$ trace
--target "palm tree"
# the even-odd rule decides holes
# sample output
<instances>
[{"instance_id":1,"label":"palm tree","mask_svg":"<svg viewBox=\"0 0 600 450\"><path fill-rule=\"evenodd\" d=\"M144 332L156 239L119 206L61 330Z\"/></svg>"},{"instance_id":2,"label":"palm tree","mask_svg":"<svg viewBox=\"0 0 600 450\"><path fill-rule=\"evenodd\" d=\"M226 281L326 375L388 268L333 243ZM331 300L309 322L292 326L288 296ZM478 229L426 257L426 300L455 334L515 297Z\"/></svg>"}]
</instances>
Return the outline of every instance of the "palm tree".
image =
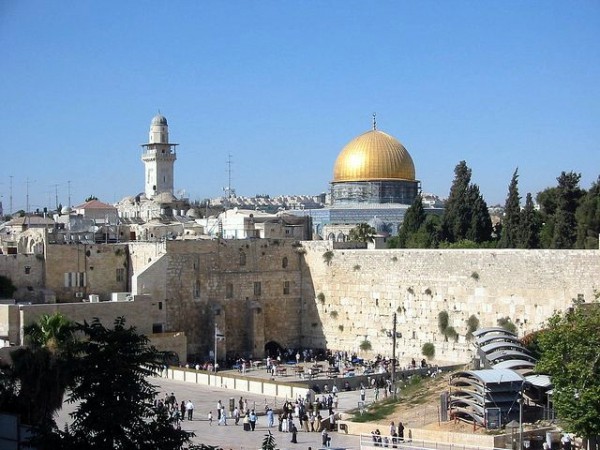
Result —
<instances>
[{"instance_id":1,"label":"palm tree","mask_svg":"<svg viewBox=\"0 0 600 450\"><path fill-rule=\"evenodd\" d=\"M366 223L360 223L350 231L349 237L351 241L366 242L373 242L376 232L375 228Z\"/></svg>"},{"instance_id":2,"label":"palm tree","mask_svg":"<svg viewBox=\"0 0 600 450\"><path fill-rule=\"evenodd\" d=\"M42 315L38 322L28 325L24 329L26 341L29 345L18 349L11 353L12 365L7 372L14 382L20 387L16 395L14 408L21 414L21 420L25 423L43 428L54 425L54 413L62 407L63 399L66 389L72 381L71 366L68 362L73 349L74 337L74 324L62 314L58 313L51 315Z\"/></svg>"}]
</instances>

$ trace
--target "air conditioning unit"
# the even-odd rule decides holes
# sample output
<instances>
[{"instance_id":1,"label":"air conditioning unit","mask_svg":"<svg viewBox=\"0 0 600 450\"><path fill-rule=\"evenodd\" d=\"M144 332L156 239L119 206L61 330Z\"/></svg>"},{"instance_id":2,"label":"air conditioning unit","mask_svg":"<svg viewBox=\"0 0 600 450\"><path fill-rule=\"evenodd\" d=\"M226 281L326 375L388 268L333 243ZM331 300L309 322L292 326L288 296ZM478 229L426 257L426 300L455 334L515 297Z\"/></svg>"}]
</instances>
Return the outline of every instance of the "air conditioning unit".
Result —
<instances>
[{"instance_id":1,"label":"air conditioning unit","mask_svg":"<svg viewBox=\"0 0 600 450\"><path fill-rule=\"evenodd\" d=\"M75 295L77 298L82 298L84 297L84 293L82 292L76 292Z\"/></svg>"}]
</instances>

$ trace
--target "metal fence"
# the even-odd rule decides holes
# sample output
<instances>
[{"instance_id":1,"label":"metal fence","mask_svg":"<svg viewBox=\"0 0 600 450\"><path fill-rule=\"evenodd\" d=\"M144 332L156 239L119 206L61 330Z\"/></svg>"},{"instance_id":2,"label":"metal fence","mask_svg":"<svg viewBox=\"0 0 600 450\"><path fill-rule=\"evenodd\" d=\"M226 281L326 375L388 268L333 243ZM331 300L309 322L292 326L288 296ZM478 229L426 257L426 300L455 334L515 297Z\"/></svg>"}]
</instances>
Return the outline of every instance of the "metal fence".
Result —
<instances>
[{"instance_id":1,"label":"metal fence","mask_svg":"<svg viewBox=\"0 0 600 450\"><path fill-rule=\"evenodd\" d=\"M362 434L360 437L360 446L361 450L378 450L387 449L414 450L505 450L492 447L487 447L475 446L452 443L444 443L410 439L401 439L390 436L381 436L370 434Z\"/></svg>"}]
</instances>

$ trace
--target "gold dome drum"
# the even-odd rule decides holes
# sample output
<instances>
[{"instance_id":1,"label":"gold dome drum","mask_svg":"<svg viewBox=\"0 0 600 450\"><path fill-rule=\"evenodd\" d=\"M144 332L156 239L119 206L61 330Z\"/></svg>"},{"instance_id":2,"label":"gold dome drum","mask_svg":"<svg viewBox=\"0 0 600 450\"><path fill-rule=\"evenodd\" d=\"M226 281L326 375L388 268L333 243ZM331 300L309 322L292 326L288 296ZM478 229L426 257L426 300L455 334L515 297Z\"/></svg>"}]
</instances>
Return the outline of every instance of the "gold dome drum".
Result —
<instances>
[{"instance_id":1,"label":"gold dome drum","mask_svg":"<svg viewBox=\"0 0 600 450\"><path fill-rule=\"evenodd\" d=\"M400 180L415 181L415 169L413 161L410 155L403 145L393 137L379 130L371 130L359 136L346 145L338 156L334 166L333 183L358 181L393 180Z\"/></svg>"}]
</instances>

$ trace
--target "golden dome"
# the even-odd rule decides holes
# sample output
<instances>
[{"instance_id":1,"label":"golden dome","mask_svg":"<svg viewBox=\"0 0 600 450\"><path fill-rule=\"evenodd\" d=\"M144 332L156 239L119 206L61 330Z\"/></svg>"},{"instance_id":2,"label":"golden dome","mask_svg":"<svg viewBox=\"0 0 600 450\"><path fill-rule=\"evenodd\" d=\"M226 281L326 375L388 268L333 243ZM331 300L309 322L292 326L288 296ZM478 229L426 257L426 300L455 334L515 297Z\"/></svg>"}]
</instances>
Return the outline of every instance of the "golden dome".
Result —
<instances>
[{"instance_id":1,"label":"golden dome","mask_svg":"<svg viewBox=\"0 0 600 450\"><path fill-rule=\"evenodd\" d=\"M397 140L391 136L378 130L371 130L359 136L346 145L340 153L335 163L333 182L385 180L415 180L415 171L414 164L410 155L403 145Z\"/></svg>"}]
</instances>

